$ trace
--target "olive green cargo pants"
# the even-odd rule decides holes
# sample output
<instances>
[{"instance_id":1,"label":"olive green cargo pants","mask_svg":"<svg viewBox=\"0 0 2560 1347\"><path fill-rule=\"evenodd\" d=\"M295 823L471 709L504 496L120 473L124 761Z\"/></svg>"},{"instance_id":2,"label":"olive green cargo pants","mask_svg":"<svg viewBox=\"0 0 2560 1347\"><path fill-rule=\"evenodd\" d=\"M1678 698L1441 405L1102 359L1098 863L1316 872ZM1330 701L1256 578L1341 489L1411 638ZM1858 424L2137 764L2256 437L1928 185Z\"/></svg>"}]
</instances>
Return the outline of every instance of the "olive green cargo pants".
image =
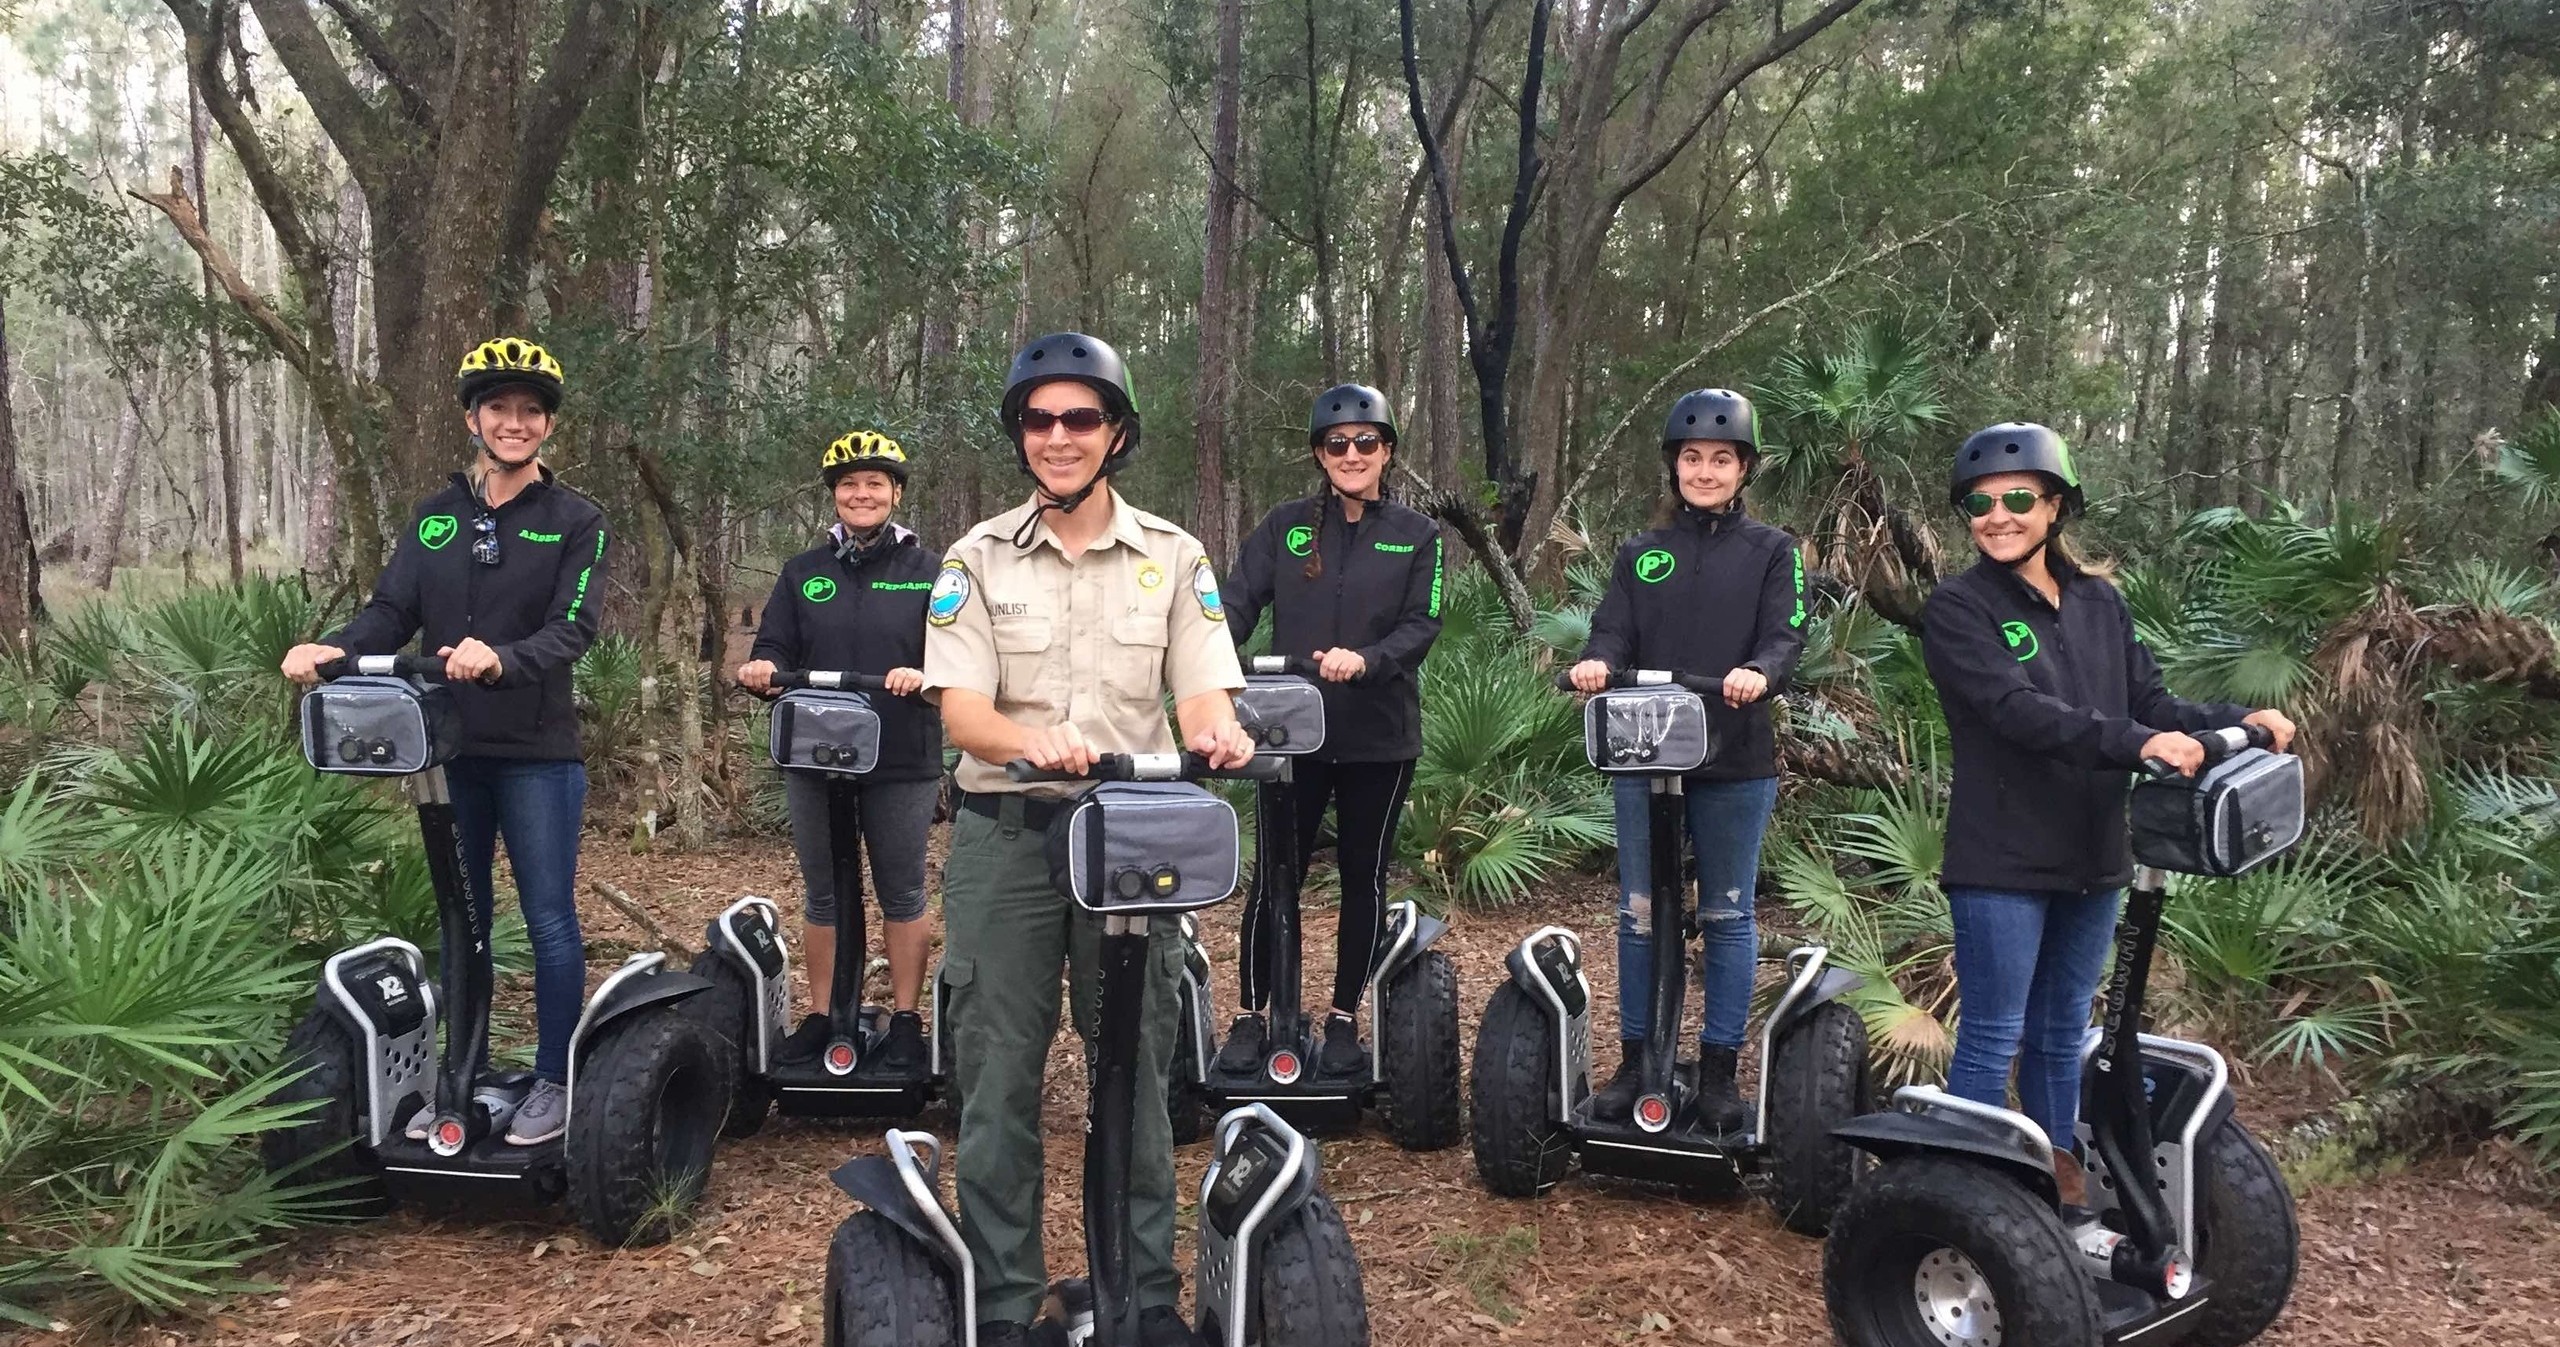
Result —
<instances>
[{"instance_id":1,"label":"olive green cargo pants","mask_svg":"<svg viewBox=\"0 0 2560 1347\"><path fill-rule=\"evenodd\" d=\"M963 1103L955 1160L960 1230L977 1269L977 1321L1028 1322L1048 1288L1041 1233L1044 1157L1041 1130L1044 1069L1058 1028L1060 971L1068 968L1073 1021L1090 1058L1098 1016L1100 919L1077 908L1050 885L1042 830L1021 826L1019 796L1006 796L1000 820L963 808L954 817L944 883L945 961L954 1067ZM1174 1166L1165 1085L1176 1032L1177 986L1182 958L1177 918L1159 917L1151 921L1130 1190L1137 1300L1141 1307L1177 1304L1181 1281L1171 1259L1176 1207Z\"/></svg>"}]
</instances>

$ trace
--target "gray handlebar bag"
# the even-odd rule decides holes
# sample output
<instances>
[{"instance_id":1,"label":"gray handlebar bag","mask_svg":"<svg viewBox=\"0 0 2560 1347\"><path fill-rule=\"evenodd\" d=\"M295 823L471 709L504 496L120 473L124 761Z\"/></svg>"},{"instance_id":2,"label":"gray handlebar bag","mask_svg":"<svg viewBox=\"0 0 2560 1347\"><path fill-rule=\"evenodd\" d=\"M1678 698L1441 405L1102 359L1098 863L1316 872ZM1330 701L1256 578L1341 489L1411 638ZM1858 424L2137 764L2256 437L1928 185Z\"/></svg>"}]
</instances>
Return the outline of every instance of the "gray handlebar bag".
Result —
<instances>
[{"instance_id":1,"label":"gray handlebar bag","mask_svg":"<svg viewBox=\"0 0 2560 1347\"><path fill-rule=\"evenodd\" d=\"M1713 754L1713 733L1702 697L1679 686L1657 685L1607 690L1591 696L1585 704L1586 758L1595 769L1607 774L1655 776L1684 775L1702 768Z\"/></svg>"},{"instance_id":2,"label":"gray handlebar bag","mask_svg":"<svg viewBox=\"0 0 2560 1347\"><path fill-rule=\"evenodd\" d=\"M320 772L367 776L406 776L447 763L458 752L462 733L448 689L441 684L420 685L402 677L365 675L340 678L310 689L301 700L301 739L306 759Z\"/></svg>"},{"instance_id":3,"label":"gray handlebar bag","mask_svg":"<svg viewBox=\"0 0 2560 1347\"><path fill-rule=\"evenodd\" d=\"M783 695L773 709L769 746L772 761L780 768L830 775L862 775L876 768L880 750L881 730L879 716L863 693L799 688Z\"/></svg>"},{"instance_id":4,"label":"gray handlebar bag","mask_svg":"<svg viewBox=\"0 0 2560 1347\"><path fill-rule=\"evenodd\" d=\"M2237 876L2289 850L2302 837L2306 822L2304 769L2299 757L2253 748L2232 755L2200 771L2197 776L2143 780L2132 790L2130 808L2132 852L2138 863L2178 873L2212 877Z\"/></svg>"},{"instance_id":5,"label":"gray handlebar bag","mask_svg":"<svg viewBox=\"0 0 2560 1347\"><path fill-rule=\"evenodd\" d=\"M1304 755L1319 749L1325 741L1326 725L1322 692L1315 684L1297 676L1248 675L1246 687L1233 695L1237 720L1255 744L1255 753L1282 756Z\"/></svg>"},{"instance_id":6,"label":"gray handlebar bag","mask_svg":"<svg viewBox=\"0 0 2560 1347\"><path fill-rule=\"evenodd\" d=\"M1234 893L1240 879L1240 849L1236 813L1226 801L1194 784L1179 782L1110 782L1097 785L1054 815L1046 834L1046 854L1055 890L1088 911L1105 914L1173 913L1215 905Z\"/></svg>"}]
</instances>

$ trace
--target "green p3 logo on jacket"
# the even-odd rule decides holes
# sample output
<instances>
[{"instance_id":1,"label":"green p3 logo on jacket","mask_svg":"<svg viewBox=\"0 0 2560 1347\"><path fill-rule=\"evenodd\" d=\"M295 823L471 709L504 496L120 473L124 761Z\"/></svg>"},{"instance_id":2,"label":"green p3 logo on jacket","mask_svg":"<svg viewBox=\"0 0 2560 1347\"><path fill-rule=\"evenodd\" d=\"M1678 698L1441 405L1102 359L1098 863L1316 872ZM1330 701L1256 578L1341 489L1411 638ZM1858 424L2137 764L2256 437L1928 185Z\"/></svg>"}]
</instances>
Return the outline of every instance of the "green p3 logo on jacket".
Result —
<instances>
[{"instance_id":1,"label":"green p3 logo on jacket","mask_svg":"<svg viewBox=\"0 0 2560 1347\"><path fill-rule=\"evenodd\" d=\"M1645 551L1634 560L1634 573L1638 579L1646 583L1657 583L1669 576L1676 567L1676 558L1668 550L1656 548Z\"/></svg>"},{"instance_id":2,"label":"green p3 logo on jacket","mask_svg":"<svg viewBox=\"0 0 2560 1347\"><path fill-rule=\"evenodd\" d=\"M1306 525L1297 525L1289 528L1285 535L1285 545L1290 554L1296 556L1306 556L1314 544L1314 530Z\"/></svg>"},{"instance_id":3,"label":"green p3 logo on jacket","mask_svg":"<svg viewBox=\"0 0 2560 1347\"><path fill-rule=\"evenodd\" d=\"M829 601L835 596L838 587L834 580L825 576L814 576L805 581L801 589L802 596L809 602L822 603Z\"/></svg>"},{"instance_id":4,"label":"green p3 logo on jacket","mask_svg":"<svg viewBox=\"0 0 2560 1347\"><path fill-rule=\"evenodd\" d=\"M2014 652L2016 661L2024 663L2036 657L2040 649L2038 640L2032 628L2025 622L2015 620L2002 623L2001 631L2008 648Z\"/></svg>"},{"instance_id":5,"label":"green p3 logo on jacket","mask_svg":"<svg viewBox=\"0 0 2560 1347\"><path fill-rule=\"evenodd\" d=\"M428 550L440 550L452 541L458 534L458 519L449 513L425 516L418 522L417 535L418 542Z\"/></svg>"}]
</instances>

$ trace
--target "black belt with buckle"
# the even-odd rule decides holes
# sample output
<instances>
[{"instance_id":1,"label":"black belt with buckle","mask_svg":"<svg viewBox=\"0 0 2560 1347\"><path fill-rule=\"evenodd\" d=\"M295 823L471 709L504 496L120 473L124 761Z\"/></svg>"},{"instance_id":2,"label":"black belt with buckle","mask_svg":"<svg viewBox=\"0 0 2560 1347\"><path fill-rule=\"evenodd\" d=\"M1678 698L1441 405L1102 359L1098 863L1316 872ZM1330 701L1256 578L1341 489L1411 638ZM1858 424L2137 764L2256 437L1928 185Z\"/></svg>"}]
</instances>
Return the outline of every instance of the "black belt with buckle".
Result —
<instances>
[{"instance_id":1,"label":"black belt with buckle","mask_svg":"<svg viewBox=\"0 0 2560 1347\"><path fill-rule=\"evenodd\" d=\"M1056 815L1069 801L1036 798L1013 792L964 792L960 793L960 807L992 820L1002 821L1002 806L1007 799L1020 800L1021 826L1028 830L1045 831Z\"/></svg>"}]
</instances>

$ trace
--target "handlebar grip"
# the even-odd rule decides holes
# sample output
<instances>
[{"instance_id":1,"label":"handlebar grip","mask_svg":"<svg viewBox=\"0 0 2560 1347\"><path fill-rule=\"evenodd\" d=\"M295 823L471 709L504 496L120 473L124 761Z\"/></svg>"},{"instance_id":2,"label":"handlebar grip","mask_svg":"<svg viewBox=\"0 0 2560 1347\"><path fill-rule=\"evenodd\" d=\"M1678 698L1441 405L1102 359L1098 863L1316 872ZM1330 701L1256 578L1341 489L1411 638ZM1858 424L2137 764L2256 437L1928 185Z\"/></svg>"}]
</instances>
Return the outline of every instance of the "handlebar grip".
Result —
<instances>
[{"instance_id":1,"label":"handlebar grip","mask_svg":"<svg viewBox=\"0 0 2560 1347\"><path fill-rule=\"evenodd\" d=\"M885 690L885 676L846 671L824 671L776 669L771 677L771 686L783 690L807 688L872 692Z\"/></svg>"},{"instance_id":2,"label":"handlebar grip","mask_svg":"<svg viewBox=\"0 0 2560 1347\"><path fill-rule=\"evenodd\" d=\"M1617 669L1611 671L1605 687L1611 689L1651 686L1675 686L1704 695L1721 695L1723 686L1722 679L1677 671L1644 669ZM1569 667L1556 675L1555 684L1560 691L1577 691L1571 681L1571 671Z\"/></svg>"},{"instance_id":3,"label":"handlebar grip","mask_svg":"<svg viewBox=\"0 0 2560 1347\"><path fill-rule=\"evenodd\" d=\"M1286 762L1277 756L1259 755L1234 768L1213 768L1205 756L1188 750L1178 753L1098 754L1087 772L1075 773L1040 768L1022 757L1005 764L1007 779L1020 784L1089 781L1194 781L1216 779L1266 781L1280 779Z\"/></svg>"},{"instance_id":4,"label":"handlebar grip","mask_svg":"<svg viewBox=\"0 0 2560 1347\"><path fill-rule=\"evenodd\" d=\"M1579 691L1572 682L1571 667L1557 671L1554 677L1553 682L1557 690L1567 692Z\"/></svg>"},{"instance_id":5,"label":"handlebar grip","mask_svg":"<svg viewBox=\"0 0 2560 1347\"><path fill-rule=\"evenodd\" d=\"M2145 774L2155 779L2169 779L2180 775L2177 768L2164 760L2156 758L2145 758L2140 767Z\"/></svg>"},{"instance_id":6,"label":"handlebar grip","mask_svg":"<svg viewBox=\"0 0 2560 1347\"><path fill-rule=\"evenodd\" d=\"M1017 758L1006 763L1004 770L1009 780L1020 784L1079 781L1096 778L1094 773L1073 773L1038 767L1026 758ZM1095 766L1098 770L1101 764L1098 760Z\"/></svg>"},{"instance_id":7,"label":"handlebar grip","mask_svg":"<svg viewBox=\"0 0 2560 1347\"><path fill-rule=\"evenodd\" d=\"M1316 661L1306 656L1266 655L1252 656L1250 672L1262 675L1292 675L1311 678L1317 676L1319 667Z\"/></svg>"}]
</instances>

